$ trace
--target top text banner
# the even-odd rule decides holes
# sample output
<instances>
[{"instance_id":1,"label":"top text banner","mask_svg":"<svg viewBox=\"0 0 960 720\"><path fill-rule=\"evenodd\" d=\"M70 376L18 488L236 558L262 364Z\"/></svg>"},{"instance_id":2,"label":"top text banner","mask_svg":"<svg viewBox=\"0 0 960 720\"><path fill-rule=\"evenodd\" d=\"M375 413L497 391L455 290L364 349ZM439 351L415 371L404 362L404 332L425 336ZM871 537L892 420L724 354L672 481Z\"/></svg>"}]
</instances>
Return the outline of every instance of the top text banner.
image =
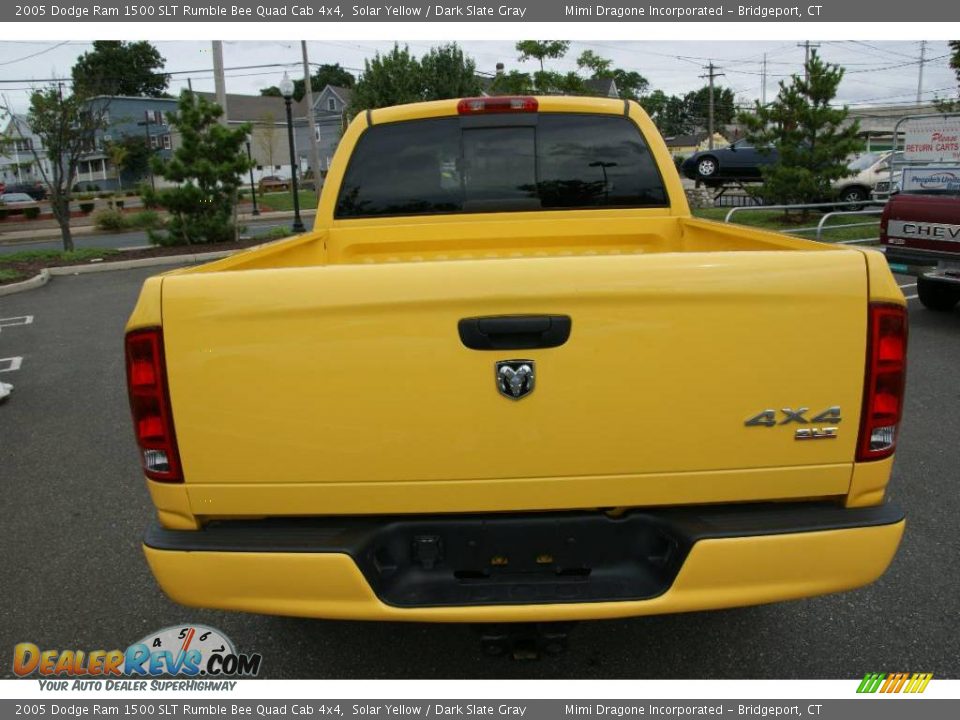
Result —
<instances>
[{"instance_id":1,"label":"top text banner","mask_svg":"<svg viewBox=\"0 0 960 720\"><path fill-rule=\"evenodd\" d=\"M642 1L593 3L558 0L509 0L505 2L418 2L362 3L327 1L288 2L281 0L210 2L195 0L180 3L137 0L126 2L119 0L49 2L44 0L22 3L3 3L0 7L0 22L312 22L322 23L341 22L639 22L863 22L940 22L958 19L960 13L953 4L937 0L875 0L866 4L861 0L818 0L820 4L792 4L787 0L758 3L736 4L725 0L711 1L671 0L647 3Z\"/></svg>"}]
</instances>

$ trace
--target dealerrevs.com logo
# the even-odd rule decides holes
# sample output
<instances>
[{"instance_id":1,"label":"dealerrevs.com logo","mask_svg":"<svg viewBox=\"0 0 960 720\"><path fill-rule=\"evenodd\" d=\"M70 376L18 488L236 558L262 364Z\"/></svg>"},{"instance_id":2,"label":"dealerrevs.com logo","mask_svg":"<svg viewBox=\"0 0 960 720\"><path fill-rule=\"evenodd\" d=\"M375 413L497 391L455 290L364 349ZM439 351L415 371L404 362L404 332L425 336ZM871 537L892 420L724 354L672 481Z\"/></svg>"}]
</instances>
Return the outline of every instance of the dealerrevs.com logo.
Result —
<instances>
[{"instance_id":1,"label":"dealerrevs.com logo","mask_svg":"<svg viewBox=\"0 0 960 720\"><path fill-rule=\"evenodd\" d=\"M44 689L79 689L116 690L145 689L146 681L132 682L118 678L148 678L171 677L195 679L204 678L254 677L259 673L262 655L238 653L229 637L214 628L198 625L171 626L147 636L123 650L42 649L34 643L22 642L14 647L13 670L17 677L64 678L68 680L46 682ZM195 684L197 689L214 689L211 683Z\"/></svg>"},{"instance_id":2,"label":"dealerrevs.com logo","mask_svg":"<svg viewBox=\"0 0 960 720\"><path fill-rule=\"evenodd\" d=\"M933 673L894 672L896 673L867 673L864 677L857 689L856 693L876 693L893 694L897 693L916 694L923 693L933 677Z\"/></svg>"}]
</instances>

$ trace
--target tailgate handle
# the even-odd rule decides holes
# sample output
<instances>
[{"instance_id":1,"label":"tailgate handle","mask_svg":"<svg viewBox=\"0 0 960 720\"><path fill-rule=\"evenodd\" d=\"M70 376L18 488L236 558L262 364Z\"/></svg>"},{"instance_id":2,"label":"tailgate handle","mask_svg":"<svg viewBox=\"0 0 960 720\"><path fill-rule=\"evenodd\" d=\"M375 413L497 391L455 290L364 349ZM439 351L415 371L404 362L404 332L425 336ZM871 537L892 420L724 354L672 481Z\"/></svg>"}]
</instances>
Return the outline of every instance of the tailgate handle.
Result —
<instances>
[{"instance_id":1,"label":"tailgate handle","mask_svg":"<svg viewBox=\"0 0 960 720\"><path fill-rule=\"evenodd\" d=\"M511 315L507 316L474 317L461 319L458 324L460 339L467 348L478 350L513 350L557 347L564 344L569 338L572 322L570 317L565 315Z\"/></svg>"}]
</instances>

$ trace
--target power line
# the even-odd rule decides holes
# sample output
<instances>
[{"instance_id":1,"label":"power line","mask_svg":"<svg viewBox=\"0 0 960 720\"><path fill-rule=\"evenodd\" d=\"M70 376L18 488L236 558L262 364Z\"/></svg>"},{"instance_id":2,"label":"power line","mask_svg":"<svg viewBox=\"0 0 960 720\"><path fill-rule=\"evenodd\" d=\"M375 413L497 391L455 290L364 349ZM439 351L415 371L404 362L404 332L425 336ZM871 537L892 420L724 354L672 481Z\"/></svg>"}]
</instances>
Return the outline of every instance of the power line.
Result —
<instances>
[{"instance_id":1,"label":"power line","mask_svg":"<svg viewBox=\"0 0 960 720\"><path fill-rule=\"evenodd\" d=\"M39 51L16 59L0 62L0 66L5 66L13 64L45 54L65 45L70 41L61 42Z\"/></svg>"}]
</instances>

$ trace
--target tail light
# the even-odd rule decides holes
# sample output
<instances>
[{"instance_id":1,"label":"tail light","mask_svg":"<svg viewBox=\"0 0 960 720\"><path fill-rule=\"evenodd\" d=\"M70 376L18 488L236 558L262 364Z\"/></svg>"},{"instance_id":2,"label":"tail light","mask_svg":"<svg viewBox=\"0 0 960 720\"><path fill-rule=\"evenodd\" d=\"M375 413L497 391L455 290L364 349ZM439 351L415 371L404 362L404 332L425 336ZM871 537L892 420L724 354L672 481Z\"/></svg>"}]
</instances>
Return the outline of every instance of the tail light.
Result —
<instances>
[{"instance_id":1,"label":"tail light","mask_svg":"<svg viewBox=\"0 0 960 720\"><path fill-rule=\"evenodd\" d=\"M511 113L538 112L538 102L536 98L527 96L495 96L490 97L465 98L458 101L457 112L461 115L472 115L488 113Z\"/></svg>"},{"instance_id":2,"label":"tail light","mask_svg":"<svg viewBox=\"0 0 960 720\"><path fill-rule=\"evenodd\" d=\"M183 482L183 478L174 430L164 360L162 329L157 327L129 332L126 336L125 347L128 390L136 438L141 454L141 460L145 475L154 480L169 482Z\"/></svg>"},{"instance_id":3,"label":"tail light","mask_svg":"<svg viewBox=\"0 0 960 720\"><path fill-rule=\"evenodd\" d=\"M864 398L858 445L857 461L870 461L888 457L894 453L902 412L906 371L907 317L906 307L879 303L869 305L866 372Z\"/></svg>"}]
</instances>

